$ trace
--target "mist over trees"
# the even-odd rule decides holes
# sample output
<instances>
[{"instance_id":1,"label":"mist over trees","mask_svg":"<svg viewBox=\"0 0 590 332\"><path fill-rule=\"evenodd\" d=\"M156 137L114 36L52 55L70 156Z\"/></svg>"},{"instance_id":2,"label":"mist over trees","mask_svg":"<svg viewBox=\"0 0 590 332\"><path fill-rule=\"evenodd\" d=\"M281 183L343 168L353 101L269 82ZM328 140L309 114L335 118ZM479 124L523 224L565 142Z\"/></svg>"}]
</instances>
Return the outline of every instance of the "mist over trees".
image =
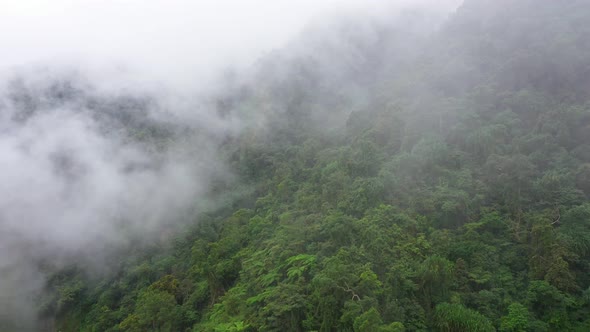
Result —
<instances>
[{"instance_id":1,"label":"mist over trees","mask_svg":"<svg viewBox=\"0 0 590 332\"><path fill-rule=\"evenodd\" d=\"M179 104L146 92L105 93L82 75L15 76L4 84L1 110L0 217L0 329L10 331L494 331L589 331L590 321L590 3L585 0L467 0L452 13L410 9L376 17L348 15L313 25L290 44L261 58L246 72L227 72L215 93L183 105L194 113L173 111ZM48 135L57 125L67 129L62 136Z\"/></svg>"}]
</instances>

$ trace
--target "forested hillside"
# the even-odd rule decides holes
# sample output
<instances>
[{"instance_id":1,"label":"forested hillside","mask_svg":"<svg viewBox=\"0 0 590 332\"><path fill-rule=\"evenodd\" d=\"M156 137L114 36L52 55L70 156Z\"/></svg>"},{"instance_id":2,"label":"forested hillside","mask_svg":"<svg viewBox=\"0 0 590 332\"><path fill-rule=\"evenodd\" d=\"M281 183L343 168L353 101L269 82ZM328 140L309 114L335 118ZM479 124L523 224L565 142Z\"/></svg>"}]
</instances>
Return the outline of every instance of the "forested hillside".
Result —
<instances>
[{"instance_id":1,"label":"forested hillside","mask_svg":"<svg viewBox=\"0 0 590 332\"><path fill-rule=\"evenodd\" d=\"M439 27L420 12L408 12L389 21L344 20L329 29L330 33L304 34L297 45L270 54L257 63L250 78L239 82L215 98L218 114L243 119L249 126L237 136L227 138L220 147L237 181L218 185L214 191L236 194L219 209L194 216L195 222L172 241L165 241L127 253L116 272L95 277L76 266L54 273L46 288L52 295L40 303L43 319L53 320L58 331L520 331L590 331L590 2L583 0L468 0Z\"/></svg>"}]
</instances>

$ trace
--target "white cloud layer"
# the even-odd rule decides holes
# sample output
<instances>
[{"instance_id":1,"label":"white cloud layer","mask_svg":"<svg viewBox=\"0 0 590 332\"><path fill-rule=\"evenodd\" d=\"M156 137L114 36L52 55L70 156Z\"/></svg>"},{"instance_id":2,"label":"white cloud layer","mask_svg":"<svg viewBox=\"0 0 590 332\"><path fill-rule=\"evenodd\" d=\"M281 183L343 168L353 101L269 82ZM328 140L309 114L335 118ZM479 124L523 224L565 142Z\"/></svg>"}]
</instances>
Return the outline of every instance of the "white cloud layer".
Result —
<instances>
[{"instance_id":1,"label":"white cloud layer","mask_svg":"<svg viewBox=\"0 0 590 332\"><path fill-rule=\"evenodd\" d=\"M292 38L314 17L339 11L363 11L377 13L382 12L382 8L407 5L438 6L445 7L459 0L440 0L436 2L420 0L389 1L385 0L166 0L0 0L0 44L2 48L0 67L50 62L66 63L83 61L95 65L117 63L121 66L134 68L150 78L184 84L202 81L226 65L241 66L248 64L265 52L279 47Z\"/></svg>"}]
</instances>

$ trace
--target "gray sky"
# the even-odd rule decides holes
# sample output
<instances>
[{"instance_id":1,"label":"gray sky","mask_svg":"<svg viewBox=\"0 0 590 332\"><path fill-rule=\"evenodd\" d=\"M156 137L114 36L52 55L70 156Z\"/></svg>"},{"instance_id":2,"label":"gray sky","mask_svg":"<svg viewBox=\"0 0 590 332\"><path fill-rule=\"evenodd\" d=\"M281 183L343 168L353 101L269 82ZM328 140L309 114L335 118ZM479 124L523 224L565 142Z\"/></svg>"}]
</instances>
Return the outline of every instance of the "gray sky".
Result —
<instances>
[{"instance_id":1,"label":"gray sky","mask_svg":"<svg viewBox=\"0 0 590 332\"><path fill-rule=\"evenodd\" d=\"M455 3L459 0L440 0L434 1L412 0L191 0L0 0L0 69L17 65L26 66L32 63L64 63L81 62L95 66L116 63L126 67L133 66L149 77L171 79L178 81L195 80L195 76L208 75L227 65L246 65L265 52L279 47L295 36L314 17L337 11L378 11L386 5L437 3Z\"/></svg>"},{"instance_id":2,"label":"gray sky","mask_svg":"<svg viewBox=\"0 0 590 332\"><path fill-rule=\"evenodd\" d=\"M277 47L296 34L308 20L324 11L353 6L366 1L354 0L271 0L198 0L194 1L184 0L0 0L0 39L2 47L1 65L27 65L32 62L88 61L100 64L115 62L127 65L133 65L158 75L181 75L188 73L205 73L216 67L228 64L246 64L265 51Z\"/></svg>"}]
</instances>

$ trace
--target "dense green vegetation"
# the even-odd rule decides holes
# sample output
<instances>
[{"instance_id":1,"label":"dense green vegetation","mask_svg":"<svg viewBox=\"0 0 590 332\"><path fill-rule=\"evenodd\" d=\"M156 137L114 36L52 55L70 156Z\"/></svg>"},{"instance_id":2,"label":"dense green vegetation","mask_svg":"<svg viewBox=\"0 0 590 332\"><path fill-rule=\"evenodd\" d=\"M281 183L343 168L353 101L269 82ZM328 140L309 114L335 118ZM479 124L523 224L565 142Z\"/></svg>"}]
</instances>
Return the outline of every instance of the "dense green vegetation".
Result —
<instances>
[{"instance_id":1,"label":"dense green vegetation","mask_svg":"<svg viewBox=\"0 0 590 332\"><path fill-rule=\"evenodd\" d=\"M48 286L56 296L44 309L45 316L55 316L60 331L569 331L590 331L590 55L590 4L586 1L521 0L499 1L472 0L467 2L434 34L408 23L422 20L414 13L391 24L375 24L370 33L355 33L357 26L349 22L317 54L286 57L276 53L261 61L259 79L219 97L220 113L263 114L268 124L266 131L254 125L226 143L224 152L243 185L253 188L220 210L195 217L198 222L169 245L159 244L129 255L116 275L97 280L74 268L54 274Z\"/></svg>"}]
</instances>

